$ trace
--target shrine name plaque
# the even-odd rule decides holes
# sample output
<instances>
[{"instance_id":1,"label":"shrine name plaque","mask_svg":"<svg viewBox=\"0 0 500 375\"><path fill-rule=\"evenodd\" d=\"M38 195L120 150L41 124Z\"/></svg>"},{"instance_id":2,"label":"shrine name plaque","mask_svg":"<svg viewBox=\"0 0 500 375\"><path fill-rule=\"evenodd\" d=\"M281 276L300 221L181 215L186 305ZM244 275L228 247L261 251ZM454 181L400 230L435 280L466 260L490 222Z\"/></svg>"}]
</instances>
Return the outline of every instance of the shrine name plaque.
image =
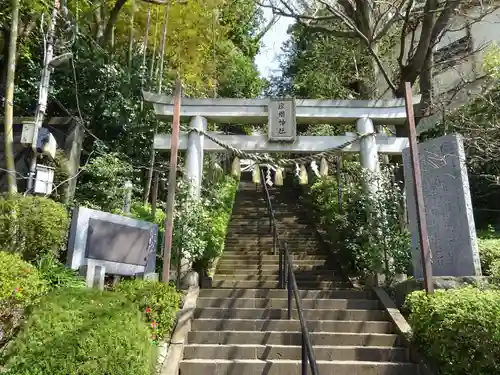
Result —
<instances>
[{"instance_id":1,"label":"shrine name plaque","mask_svg":"<svg viewBox=\"0 0 500 375\"><path fill-rule=\"evenodd\" d=\"M268 137L269 141L294 142L296 137L296 109L295 100L292 98L273 98L269 100L268 109Z\"/></svg>"}]
</instances>

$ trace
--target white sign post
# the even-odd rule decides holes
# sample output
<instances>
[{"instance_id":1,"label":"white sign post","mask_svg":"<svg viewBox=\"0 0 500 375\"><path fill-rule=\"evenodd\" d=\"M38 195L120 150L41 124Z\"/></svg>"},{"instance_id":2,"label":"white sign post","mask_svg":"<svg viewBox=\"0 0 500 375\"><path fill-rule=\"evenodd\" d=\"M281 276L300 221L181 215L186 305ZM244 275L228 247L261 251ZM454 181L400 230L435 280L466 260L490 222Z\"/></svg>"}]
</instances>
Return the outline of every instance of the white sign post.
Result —
<instances>
[{"instance_id":1,"label":"white sign post","mask_svg":"<svg viewBox=\"0 0 500 375\"><path fill-rule=\"evenodd\" d=\"M269 100L268 109L268 135L269 141L277 141L294 142L296 135L296 111L295 100L292 98L274 98Z\"/></svg>"}]
</instances>

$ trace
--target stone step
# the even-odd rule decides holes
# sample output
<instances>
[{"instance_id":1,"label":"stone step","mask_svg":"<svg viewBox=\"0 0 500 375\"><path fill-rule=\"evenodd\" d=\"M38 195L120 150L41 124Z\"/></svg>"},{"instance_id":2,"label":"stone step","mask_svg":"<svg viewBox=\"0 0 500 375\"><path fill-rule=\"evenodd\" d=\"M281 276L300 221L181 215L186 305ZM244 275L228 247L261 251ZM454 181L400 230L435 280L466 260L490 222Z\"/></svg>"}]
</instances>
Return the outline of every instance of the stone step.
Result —
<instances>
[{"instance_id":1,"label":"stone step","mask_svg":"<svg viewBox=\"0 0 500 375\"><path fill-rule=\"evenodd\" d=\"M235 237L241 235L253 238L261 237L264 238L272 238L273 235L271 231L268 223L261 225L247 224L228 227L227 238ZM296 225L292 224L288 224L286 225L280 225L278 229L278 236L287 238L287 239L292 237L302 239L308 238L313 239L317 237L314 229L308 228L296 228Z\"/></svg>"},{"instance_id":2,"label":"stone step","mask_svg":"<svg viewBox=\"0 0 500 375\"><path fill-rule=\"evenodd\" d=\"M288 299L286 298L275 299L259 298L235 298L231 299L225 298L213 298L203 297L198 299L197 306L200 307L237 308L287 308ZM374 310L382 309L378 300L364 299L302 299L302 305L303 309L351 309ZM295 300L292 300L292 304L295 304Z\"/></svg>"},{"instance_id":3,"label":"stone step","mask_svg":"<svg viewBox=\"0 0 500 375\"><path fill-rule=\"evenodd\" d=\"M219 263L219 267L222 267L222 265L236 268L250 272L254 269L257 269L259 265L272 266L278 267L279 263L279 259L275 259L257 258L250 256L242 255L238 257L225 258L223 257ZM327 270L327 264L329 264L326 258L321 258L319 257L315 259L293 259L292 261L294 268L296 265L305 266L319 266L323 267ZM250 266L254 266L253 268Z\"/></svg>"},{"instance_id":4,"label":"stone step","mask_svg":"<svg viewBox=\"0 0 500 375\"><path fill-rule=\"evenodd\" d=\"M225 248L224 255L231 256L231 255L240 256L245 254L248 256L262 256L279 254L279 246L277 242L273 251L273 243L247 243L241 242L232 244L225 243ZM310 255L311 256L318 255L326 257L330 255L329 253L319 250L317 244L306 244L288 243L287 241L287 249L292 256Z\"/></svg>"},{"instance_id":5,"label":"stone step","mask_svg":"<svg viewBox=\"0 0 500 375\"><path fill-rule=\"evenodd\" d=\"M271 308L273 309L239 308L208 308L210 307L201 308L197 307L195 310L195 318L206 319L253 319L258 320L271 319L287 319L287 309ZM324 320L375 321L387 321L388 317L385 310L371 310L349 309L338 310L326 309L304 309L304 316L306 320ZM299 319L295 308L292 312L292 319Z\"/></svg>"},{"instance_id":6,"label":"stone step","mask_svg":"<svg viewBox=\"0 0 500 375\"><path fill-rule=\"evenodd\" d=\"M250 255L246 256L240 255L234 255L223 253L222 259L229 261L233 261L238 262L244 259L247 261L273 261L278 263L279 259L279 255ZM322 255L316 254L314 255L295 253L292 257L292 262L295 263L295 261L314 261L321 260L326 261L327 255Z\"/></svg>"},{"instance_id":7,"label":"stone step","mask_svg":"<svg viewBox=\"0 0 500 375\"><path fill-rule=\"evenodd\" d=\"M270 281L253 281L243 280L245 281L237 280L213 280L212 287L217 288L247 288L254 289L259 288L270 289L274 289L278 288L278 282ZM322 289L343 288L347 288L350 284L346 282L345 283L338 281L326 281L304 280L297 281L299 289Z\"/></svg>"},{"instance_id":8,"label":"stone step","mask_svg":"<svg viewBox=\"0 0 500 375\"><path fill-rule=\"evenodd\" d=\"M225 243L225 255L241 255L242 252L246 252L254 256L269 255L273 255L273 241L267 241L260 242L252 241L238 241L240 242ZM285 241L288 250L290 254L295 256L306 255L330 255L325 251L320 251L317 243L297 243ZM279 244L275 243L276 255L278 255ZM271 254L266 254L267 252L271 252Z\"/></svg>"},{"instance_id":9,"label":"stone step","mask_svg":"<svg viewBox=\"0 0 500 375\"><path fill-rule=\"evenodd\" d=\"M242 235L231 234L225 238L225 242L226 246L232 246L234 247L239 245L243 246L254 245L252 246L265 244L271 246L274 242L273 236L260 236L256 235L254 236L250 235L240 236ZM319 243L316 239L309 236L299 237L292 234L286 236L279 236L279 239L286 242L288 246L307 246L313 248L318 248Z\"/></svg>"},{"instance_id":10,"label":"stone step","mask_svg":"<svg viewBox=\"0 0 500 375\"><path fill-rule=\"evenodd\" d=\"M217 298L287 298L287 289L213 289L201 289L199 293L200 298L206 297ZM327 299L371 299L375 297L371 290L354 290L350 288L343 290L299 290L300 297L304 299L318 299L322 298Z\"/></svg>"},{"instance_id":11,"label":"stone step","mask_svg":"<svg viewBox=\"0 0 500 375\"><path fill-rule=\"evenodd\" d=\"M229 319L225 320L211 319L195 319L192 324L192 331L271 331L300 332L300 320L262 320L240 319ZM347 333L371 333L390 334L395 333L394 328L392 323L387 321L353 321L341 320L335 321L321 320L315 321L307 321L306 324L310 332L324 332Z\"/></svg>"},{"instance_id":12,"label":"stone step","mask_svg":"<svg viewBox=\"0 0 500 375\"><path fill-rule=\"evenodd\" d=\"M253 235L254 237L273 238L271 229L270 231L269 223L264 224L249 224L235 225L228 228L228 237L235 236L240 234L247 235ZM297 228L295 224L287 224L285 225L279 225L278 232L278 236L290 236L293 234L295 238L301 239L310 238L315 238L315 234L314 229L310 228Z\"/></svg>"},{"instance_id":13,"label":"stone step","mask_svg":"<svg viewBox=\"0 0 500 375\"><path fill-rule=\"evenodd\" d=\"M254 256L271 255L275 255L279 253L278 247L273 253L272 245L266 249L255 246L254 248L237 248L236 246L232 246L228 249L226 244L226 249L224 250L223 255L228 256L238 256L245 255ZM305 255L318 255L325 256L330 255L328 252L314 248L306 248L299 250L293 250L289 249L289 253L293 256L302 254Z\"/></svg>"},{"instance_id":14,"label":"stone step","mask_svg":"<svg viewBox=\"0 0 500 375\"><path fill-rule=\"evenodd\" d=\"M224 254L234 255L239 256L246 252L250 256L254 256L273 255L273 243L242 243L228 244L226 242ZM291 255L316 255L329 256L327 252L319 250L316 244L287 244L287 249ZM275 246L275 252L277 256L279 253L279 247L277 243Z\"/></svg>"},{"instance_id":15,"label":"stone step","mask_svg":"<svg viewBox=\"0 0 500 375\"><path fill-rule=\"evenodd\" d=\"M244 267L230 267L222 268L218 267L216 273L218 276L231 275L250 274L262 276L275 275L279 275L278 266L271 269L259 270L249 270ZM313 275L321 274L325 274L336 275L338 271L325 268L314 268L310 267L309 269L299 269L295 266L294 270L296 274L300 274L306 272Z\"/></svg>"},{"instance_id":16,"label":"stone step","mask_svg":"<svg viewBox=\"0 0 500 375\"><path fill-rule=\"evenodd\" d=\"M278 269L279 261L274 260L268 261L261 261L249 260L241 263L233 259L225 260L224 255L218 263L217 270L222 269L229 268L233 269L235 268L248 270L250 272L256 270ZM293 265L294 269L303 269L313 267L323 267L326 263L326 261L322 259L316 260L303 260L293 259Z\"/></svg>"},{"instance_id":17,"label":"stone step","mask_svg":"<svg viewBox=\"0 0 500 375\"><path fill-rule=\"evenodd\" d=\"M231 217L231 224L235 225L236 224L242 225L253 224L262 224L269 223L269 216L267 211L257 212L249 212L233 210ZM311 224L306 218L300 217L291 213L286 213L282 212L280 213L275 213L275 219L278 224L294 223L305 224Z\"/></svg>"},{"instance_id":18,"label":"stone step","mask_svg":"<svg viewBox=\"0 0 500 375\"><path fill-rule=\"evenodd\" d=\"M250 271L245 271L248 273L234 274L226 274L216 273L213 279L215 281L223 280L226 281L236 280L243 281L260 281L264 282L271 281L278 281L278 275L261 274L261 275L251 273ZM304 273L300 272L296 272L295 275L297 282L302 281L339 281L333 273L328 273L326 272L317 274L313 274L304 270Z\"/></svg>"},{"instance_id":19,"label":"stone step","mask_svg":"<svg viewBox=\"0 0 500 375\"><path fill-rule=\"evenodd\" d=\"M228 360L239 359L279 360L295 360L301 357L301 346L265 345L222 345L200 344L190 344L184 346L184 360L197 359L208 359L213 360L224 359ZM394 362L403 362L408 360L408 352L406 348L383 347L341 346L314 346L313 351L317 361L371 361Z\"/></svg>"},{"instance_id":20,"label":"stone step","mask_svg":"<svg viewBox=\"0 0 500 375\"><path fill-rule=\"evenodd\" d=\"M201 359L183 360L180 365L181 374L226 375L301 375L301 360L225 360L221 359L216 361ZM317 361L318 369L321 374L348 375L416 375L418 370L417 365L411 363L401 362L335 361Z\"/></svg>"},{"instance_id":21,"label":"stone step","mask_svg":"<svg viewBox=\"0 0 500 375\"><path fill-rule=\"evenodd\" d=\"M266 219L269 220L269 212L267 207L258 209L244 209L246 210L239 209L236 204L232 211L231 218L235 219L250 220L248 221L256 220L265 221ZM274 211L274 216L276 220L283 221L301 221L307 224L307 218L301 215L301 213L296 211L290 210L288 211L282 210L280 211Z\"/></svg>"},{"instance_id":22,"label":"stone step","mask_svg":"<svg viewBox=\"0 0 500 375\"><path fill-rule=\"evenodd\" d=\"M256 200L247 199L236 201L236 207L234 208L253 210L251 209L260 210L268 210L267 202L265 201L254 199ZM296 208L288 202L280 201L271 201L271 203L273 210L288 209L286 210L296 211Z\"/></svg>"},{"instance_id":23,"label":"stone step","mask_svg":"<svg viewBox=\"0 0 500 375\"><path fill-rule=\"evenodd\" d=\"M302 336L301 332L265 331L190 331L188 334L188 342L192 344L217 344L221 345L234 344L253 344L260 345L264 344L269 345L301 345ZM401 346L401 340L398 335L394 334L335 333L327 332L312 332L310 335L312 345L324 345L371 346L379 346L386 347Z\"/></svg>"}]
</instances>

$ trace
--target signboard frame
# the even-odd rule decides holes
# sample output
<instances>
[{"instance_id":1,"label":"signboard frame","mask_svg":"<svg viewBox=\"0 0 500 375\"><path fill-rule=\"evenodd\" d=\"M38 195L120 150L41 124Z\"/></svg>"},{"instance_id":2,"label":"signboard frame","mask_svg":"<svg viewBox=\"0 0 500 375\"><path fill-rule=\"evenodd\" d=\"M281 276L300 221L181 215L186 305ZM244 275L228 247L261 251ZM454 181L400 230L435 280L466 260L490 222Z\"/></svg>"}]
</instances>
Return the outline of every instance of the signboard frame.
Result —
<instances>
[{"instance_id":1,"label":"signboard frame","mask_svg":"<svg viewBox=\"0 0 500 375\"><path fill-rule=\"evenodd\" d=\"M296 138L296 103L294 98L290 97L275 97L269 99L268 108L268 139L272 142L294 142ZM284 133L280 135L280 127L283 129ZM279 122L281 116L283 123ZM280 108L281 104L285 108ZM285 114L280 115L281 111Z\"/></svg>"}]
</instances>

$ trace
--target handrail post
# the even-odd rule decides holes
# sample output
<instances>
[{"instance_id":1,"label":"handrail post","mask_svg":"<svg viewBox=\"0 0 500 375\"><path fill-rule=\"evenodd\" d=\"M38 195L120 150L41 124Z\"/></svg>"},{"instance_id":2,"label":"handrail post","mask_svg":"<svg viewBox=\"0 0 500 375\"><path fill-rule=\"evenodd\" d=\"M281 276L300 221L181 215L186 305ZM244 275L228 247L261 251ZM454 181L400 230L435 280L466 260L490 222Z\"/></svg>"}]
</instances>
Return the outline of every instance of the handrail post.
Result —
<instances>
[{"instance_id":1,"label":"handrail post","mask_svg":"<svg viewBox=\"0 0 500 375\"><path fill-rule=\"evenodd\" d=\"M284 256L281 247L279 247L279 271L278 269L279 275L279 287L280 289L284 289L285 288L284 273Z\"/></svg>"},{"instance_id":2,"label":"handrail post","mask_svg":"<svg viewBox=\"0 0 500 375\"><path fill-rule=\"evenodd\" d=\"M308 359L307 350L305 342L304 334L302 331L301 340L301 375L307 375L308 369Z\"/></svg>"},{"instance_id":3,"label":"handrail post","mask_svg":"<svg viewBox=\"0 0 500 375\"><path fill-rule=\"evenodd\" d=\"M276 255L276 228L273 222L273 255Z\"/></svg>"},{"instance_id":4,"label":"handrail post","mask_svg":"<svg viewBox=\"0 0 500 375\"><path fill-rule=\"evenodd\" d=\"M292 318L292 291L293 293L292 279L290 276L291 269L290 271L290 268L291 266L288 262L287 272L287 276L288 302L288 320L291 320Z\"/></svg>"},{"instance_id":5,"label":"handrail post","mask_svg":"<svg viewBox=\"0 0 500 375\"><path fill-rule=\"evenodd\" d=\"M283 254L283 288L284 290L287 286L287 269L288 271L287 265L288 263L285 251L286 251L285 248L281 248L281 245L280 247Z\"/></svg>"}]
</instances>

